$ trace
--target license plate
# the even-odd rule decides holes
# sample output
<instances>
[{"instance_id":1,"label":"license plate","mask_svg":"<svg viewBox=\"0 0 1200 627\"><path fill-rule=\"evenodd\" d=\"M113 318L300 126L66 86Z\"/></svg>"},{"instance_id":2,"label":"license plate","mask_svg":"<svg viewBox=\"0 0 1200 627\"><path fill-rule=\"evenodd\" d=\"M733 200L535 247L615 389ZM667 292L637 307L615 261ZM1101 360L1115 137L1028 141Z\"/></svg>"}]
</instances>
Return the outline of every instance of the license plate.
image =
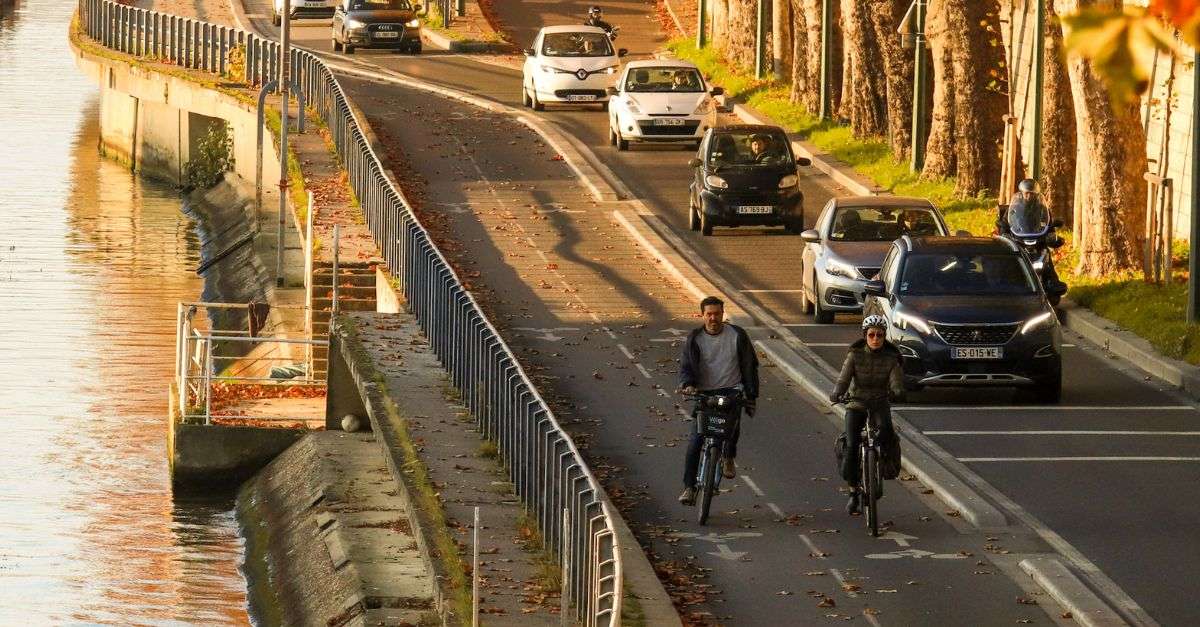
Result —
<instances>
[{"instance_id":1,"label":"license plate","mask_svg":"<svg viewBox=\"0 0 1200 627\"><path fill-rule=\"evenodd\" d=\"M687 122L683 119L677 118L656 118L653 123L658 126L682 126Z\"/></svg>"},{"instance_id":2,"label":"license plate","mask_svg":"<svg viewBox=\"0 0 1200 627\"><path fill-rule=\"evenodd\" d=\"M389 31L382 31L374 33L374 37L382 39L391 38L399 38L399 32Z\"/></svg>"},{"instance_id":3,"label":"license plate","mask_svg":"<svg viewBox=\"0 0 1200 627\"><path fill-rule=\"evenodd\" d=\"M771 214L774 210L774 206L741 206L736 210L740 214Z\"/></svg>"},{"instance_id":4,"label":"license plate","mask_svg":"<svg viewBox=\"0 0 1200 627\"><path fill-rule=\"evenodd\" d=\"M1003 352L1002 347L954 347L952 353L952 358L957 359L999 359L1003 358Z\"/></svg>"},{"instance_id":5,"label":"license plate","mask_svg":"<svg viewBox=\"0 0 1200 627\"><path fill-rule=\"evenodd\" d=\"M576 94L572 95L569 95L565 98L569 101L594 101L596 98L596 96L591 94Z\"/></svg>"}]
</instances>

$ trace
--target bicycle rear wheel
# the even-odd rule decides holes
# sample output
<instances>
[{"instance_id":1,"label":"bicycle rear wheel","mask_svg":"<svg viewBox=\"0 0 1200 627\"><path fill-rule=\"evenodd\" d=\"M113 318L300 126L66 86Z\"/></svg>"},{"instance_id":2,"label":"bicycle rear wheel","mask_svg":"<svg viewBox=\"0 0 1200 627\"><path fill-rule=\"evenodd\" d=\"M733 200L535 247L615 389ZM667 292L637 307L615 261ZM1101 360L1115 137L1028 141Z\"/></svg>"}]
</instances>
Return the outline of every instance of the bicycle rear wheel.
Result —
<instances>
[{"instance_id":1,"label":"bicycle rear wheel","mask_svg":"<svg viewBox=\"0 0 1200 627\"><path fill-rule=\"evenodd\" d=\"M880 479L877 452L873 447L867 447L864 454L864 475L862 479L864 506L867 511L867 525L872 536L878 537L879 533L878 524L879 518L877 508L878 487Z\"/></svg>"},{"instance_id":2,"label":"bicycle rear wheel","mask_svg":"<svg viewBox=\"0 0 1200 627\"><path fill-rule=\"evenodd\" d=\"M719 463L718 454L720 448L716 445L711 445L704 451L701 466L701 484L699 488L698 521L700 525L705 525L709 516L710 507L715 488L717 467Z\"/></svg>"}]
</instances>

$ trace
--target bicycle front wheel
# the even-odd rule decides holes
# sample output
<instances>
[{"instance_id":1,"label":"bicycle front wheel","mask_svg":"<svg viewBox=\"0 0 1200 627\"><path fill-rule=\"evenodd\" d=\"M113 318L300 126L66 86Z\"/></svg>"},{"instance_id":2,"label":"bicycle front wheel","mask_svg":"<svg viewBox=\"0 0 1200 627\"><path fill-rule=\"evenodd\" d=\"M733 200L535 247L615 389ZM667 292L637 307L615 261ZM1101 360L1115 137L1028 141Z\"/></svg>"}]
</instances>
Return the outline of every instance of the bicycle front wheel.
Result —
<instances>
[{"instance_id":1,"label":"bicycle front wheel","mask_svg":"<svg viewBox=\"0 0 1200 627\"><path fill-rule=\"evenodd\" d=\"M867 511L867 525L872 536L878 537L879 533L878 524L879 520L877 506L877 500L878 494L877 487L880 481L877 451L873 448L866 448L864 455L864 475L860 483L863 487L864 506Z\"/></svg>"},{"instance_id":2,"label":"bicycle front wheel","mask_svg":"<svg viewBox=\"0 0 1200 627\"><path fill-rule=\"evenodd\" d=\"M717 466L719 465L719 448L716 444L707 448L703 454L701 484L699 488L698 521L700 525L705 525L709 516L711 501L715 490Z\"/></svg>"}]
</instances>

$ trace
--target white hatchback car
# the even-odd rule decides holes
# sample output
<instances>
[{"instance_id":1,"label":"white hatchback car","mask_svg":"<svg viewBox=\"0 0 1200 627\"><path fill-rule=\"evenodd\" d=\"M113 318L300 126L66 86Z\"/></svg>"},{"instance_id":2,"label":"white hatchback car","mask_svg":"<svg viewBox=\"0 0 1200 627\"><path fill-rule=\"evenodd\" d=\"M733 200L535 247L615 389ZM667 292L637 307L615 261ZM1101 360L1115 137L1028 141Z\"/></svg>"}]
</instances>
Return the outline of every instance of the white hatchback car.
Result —
<instances>
[{"instance_id":1,"label":"white hatchback car","mask_svg":"<svg viewBox=\"0 0 1200 627\"><path fill-rule=\"evenodd\" d=\"M603 108L607 106L608 97L607 88L611 86L620 64L619 57L627 53L625 49L615 50L608 36L601 28L579 25L543 27L535 39L533 46L524 51L526 57L523 69L523 104L541 111L547 102L572 103L601 103Z\"/></svg>"},{"instance_id":2,"label":"white hatchback car","mask_svg":"<svg viewBox=\"0 0 1200 627\"><path fill-rule=\"evenodd\" d=\"M334 13L338 0L290 0L290 18L314 16L319 17L331 17ZM274 8L272 14L273 25L280 26L282 22L282 14L284 10L284 0L274 0Z\"/></svg>"},{"instance_id":3,"label":"white hatchback car","mask_svg":"<svg viewBox=\"0 0 1200 627\"><path fill-rule=\"evenodd\" d=\"M689 62L678 60L642 60L628 63L615 87L610 90L609 141L620 150L628 150L630 142L684 142L690 147L698 146L708 128L715 125L717 106L712 97L724 93L721 87L709 88L697 67Z\"/></svg>"}]
</instances>

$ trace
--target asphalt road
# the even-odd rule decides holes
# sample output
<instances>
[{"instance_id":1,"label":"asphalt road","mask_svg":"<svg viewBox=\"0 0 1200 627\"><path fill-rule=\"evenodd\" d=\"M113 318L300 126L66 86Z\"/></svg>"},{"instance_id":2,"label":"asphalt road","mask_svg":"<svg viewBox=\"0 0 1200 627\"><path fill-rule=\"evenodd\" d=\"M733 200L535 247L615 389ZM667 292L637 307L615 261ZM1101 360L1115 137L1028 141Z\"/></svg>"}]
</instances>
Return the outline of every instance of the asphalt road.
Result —
<instances>
[{"instance_id":1,"label":"asphalt road","mask_svg":"<svg viewBox=\"0 0 1200 627\"><path fill-rule=\"evenodd\" d=\"M1060 407L1024 406L1007 391L938 391L922 393L900 414L980 477L1075 548L1085 559L1072 562L1077 570L1087 570L1089 560L1133 598L1149 616L1165 624L1187 624L1194 615L1191 599L1200 579L1200 549L1189 526L1200 511L1191 495L1200 469L1200 442L1195 405L1154 381L1148 381L1077 337L1065 355L1064 397ZM605 117L596 111L551 109L540 115L578 138L685 243L685 256L692 253L708 262L741 299L757 304L835 366L856 332L854 316L839 317L837 325L817 326L800 311L796 292L800 274L798 238L758 229L720 230L708 239L686 230L687 150L640 147L622 154L606 146ZM852 541L834 498L816 502L808 492L795 490L795 477L827 476L829 428L816 421L796 432L791 422L769 410L747 435L747 470L773 504L787 511L811 511L824 519L804 526L842 528L841 534L807 536L818 541ZM388 69L519 107L519 71L454 55L431 53L415 58L377 51L362 51L345 59L362 66ZM609 434L607 429L599 431L593 451L620 460L631 484L645 484L650 501L636 509L639 521L677 521L678 513L669 507L677 491L672 459L631 452L631 433ZM497 3L506 21L529 33L542 21L561 23L563 16L582 15L586 2L537 3ZM721 564L712 577L737 569L771 574L771 582L796 579L796 562L763 567L775 559L777 547L795 546L795 536L751 550L754 562ZM741 572L733 581L721 581L727 608L773 608L781 599L765 598L762 576ZM563 394L593 408L612 404L615 411L629 400L581 376ZM630 22L615 18L624 28L621 43L644 55L656 38L640 35L636 9L650 5L628 4ZM328 26L300 20L293 36L297 44L328 52ZM839 190L815 175L802 182L810 215ZM632 306L650 317L663 312L654 299L638 298ZM534 326L563 326L552 312L533 312ZM265 32L272 32L266 12L251 1L248 11L263 15L254 25ZM645 333L621 337L626 346L651 346ZM767 505L732 495L740 512ZM500 282L506 292L522 293L519 276ZM840 558L872 550L858 546L832 552ZM805 407L802 400L778 392L787 407ZM839 566L856 569L866 563L860 557ZM729 545L735 551L756 540L739 540ZM445 105L429 104L429 111L438 116ZM545 13L534 15L530 9L545 5ZM795 450L818 452L798 457Z\"/></svg>"}]
</instances>

